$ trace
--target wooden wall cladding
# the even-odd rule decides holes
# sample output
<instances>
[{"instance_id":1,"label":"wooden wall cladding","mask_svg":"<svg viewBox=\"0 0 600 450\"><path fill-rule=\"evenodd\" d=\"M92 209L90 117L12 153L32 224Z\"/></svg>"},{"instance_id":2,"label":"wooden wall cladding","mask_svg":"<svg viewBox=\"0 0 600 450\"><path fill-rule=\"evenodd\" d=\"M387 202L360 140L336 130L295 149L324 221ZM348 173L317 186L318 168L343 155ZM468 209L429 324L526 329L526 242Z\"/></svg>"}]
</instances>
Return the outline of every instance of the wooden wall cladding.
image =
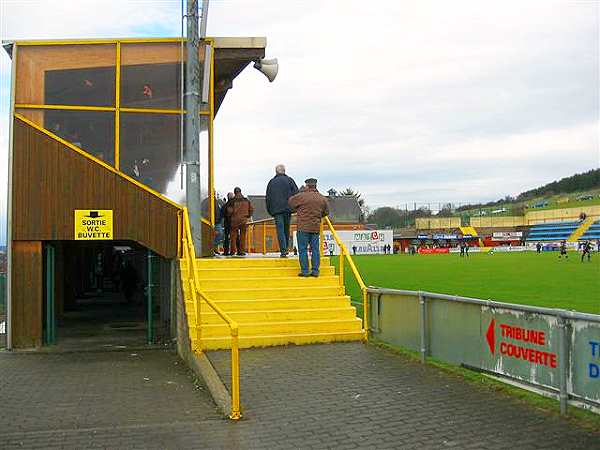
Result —
<instances>
[{"instance_id":1,"label":"wooden wall cladding","mask_svg":"<svg viewBox=\"0 0 600 450\"><path fill-rule=\"evenodd\" d=\"M14 122L12 210L13 240L35 241L56 240L74 240L74 209L112 209L114 218L114 240L133 240L167 258L177 257L178 219L178 208L150 193L97 163L76 152L15 117Z\"/></svg>"},{"instance_id":2,"label":"wooden wall cladding","mask_svg":"<svg viewBox=\"0 0 600 450\"><path fill-rule=\"evenodd\" d=\"M42 242L14 241L12 245L12 268L11 273L12 279L11 328L12 342L13 348L25 348L40 347L42 343L43 274Z\"/></svg>"}]
</instances>

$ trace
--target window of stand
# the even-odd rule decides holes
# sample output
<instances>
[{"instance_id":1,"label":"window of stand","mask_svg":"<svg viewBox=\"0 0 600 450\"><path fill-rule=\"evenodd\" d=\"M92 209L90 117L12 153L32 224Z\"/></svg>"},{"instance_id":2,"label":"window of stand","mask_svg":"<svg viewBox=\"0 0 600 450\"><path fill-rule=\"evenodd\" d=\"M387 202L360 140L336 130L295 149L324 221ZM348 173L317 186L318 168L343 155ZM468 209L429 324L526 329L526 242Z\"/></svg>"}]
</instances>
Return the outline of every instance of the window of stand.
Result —
<instances>
[{"instance_id":1,"label":"window of stand","mask_svg":"<svg viewBox=\"0 0 600 450\"><path fill-rule=\"evenodd\" d=\"M116 44L91 44L89 45L63 45L19 46L16 60L17 70L15 93L15 103L20 104L85 106L115 107L115 84Z\"/></svg>"},{"instance_id":2,"label":"window of stand","mask_svg":"<svg viewBox=\"0 0 600 450\"><path fill-rule=\"evenodd\" d=\"M180 115L170 114L140 113L130 113L122 112L120 118L121 129L120 134L120 171L155 190L175 200L180 194L180 176L179 172L180 156Z\"/></svg>"},{"instance_id":3,"label":"window of stand","mask_svg":"<svg viewBox=\"0 0 600 450\"><path fill-rule=\"evenodd\" d=\"M114 165L114 147L115 133L113 112L95 111L54 110L34 109L17 109L16 112L21 115L92 155L111 165Z\"/></svg>"}]
</instances>

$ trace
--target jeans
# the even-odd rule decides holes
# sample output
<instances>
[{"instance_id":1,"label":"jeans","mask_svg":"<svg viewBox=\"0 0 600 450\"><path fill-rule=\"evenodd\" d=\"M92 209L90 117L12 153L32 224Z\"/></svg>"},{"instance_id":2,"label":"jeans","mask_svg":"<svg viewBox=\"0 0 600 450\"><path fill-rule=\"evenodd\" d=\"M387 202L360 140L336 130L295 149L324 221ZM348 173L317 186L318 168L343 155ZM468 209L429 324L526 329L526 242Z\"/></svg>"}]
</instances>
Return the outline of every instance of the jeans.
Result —
<instances>
[{"instance_id":1,"label":"jeans","mask_svg":"<svg viewBox=\"0 0 600 450\"><path fill-rule=\"evenodd\" d=\"M213 244L215 252L216 251L218 251L219 244L223 241L224 229L223 225L219 224L216 224L214 230L214 240Z\"/></svg>"},{"instance_id":2,"label":"jeans","mask_svg":"<svg viewBox=\"0 0 600 450\"><path fill-rule=\"evenodd\" d=\"M302 273L307 274L309 273L308 260L308 246L310 245L312 257L311 260L313 274L318 275L320 266L320 236L318 232L308 232L298 231L297 234L298 247L299 259Z\"/></svg>"},{"instance_id":3,"label":"jeans","mask_svg":"<svg viewBox=\"0 0 600 450\"><path fill-rule=\"evenodd\" d=\"M281 254L287 253L289 246L290 222L291 217L291 213L282 213L273 215L274 219L278 241Z\"/></svg>"}]
</instances>

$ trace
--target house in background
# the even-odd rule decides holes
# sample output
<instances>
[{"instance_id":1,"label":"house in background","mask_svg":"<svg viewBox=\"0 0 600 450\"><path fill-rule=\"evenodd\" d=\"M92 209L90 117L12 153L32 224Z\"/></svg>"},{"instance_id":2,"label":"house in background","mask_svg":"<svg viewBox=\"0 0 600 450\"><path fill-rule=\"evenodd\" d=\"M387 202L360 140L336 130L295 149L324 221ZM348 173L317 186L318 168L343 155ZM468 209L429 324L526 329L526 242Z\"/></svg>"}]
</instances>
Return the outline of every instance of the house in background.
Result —
<instances>
[{"instance_id":1,"label":"house in background","mask_svg":"<svg viewBox=\"0 0 600 450\"><path fill-rule=\"evenodd\" d=\"M267 213L266 206L265 195L250 195L246 197L252 202L254 208L254 212L248 234L248 238L249 248L251 252L267 253L278 252L279 250L275 227L271 216ZM331 196L326 196L329 206L329 218L337 231L352 230L361 230L366 228L362 211L356 198L349 196ZM295 217L293 217L290 231L291 235L297 230L296 226Z\"/></svg>"}]
</instances>

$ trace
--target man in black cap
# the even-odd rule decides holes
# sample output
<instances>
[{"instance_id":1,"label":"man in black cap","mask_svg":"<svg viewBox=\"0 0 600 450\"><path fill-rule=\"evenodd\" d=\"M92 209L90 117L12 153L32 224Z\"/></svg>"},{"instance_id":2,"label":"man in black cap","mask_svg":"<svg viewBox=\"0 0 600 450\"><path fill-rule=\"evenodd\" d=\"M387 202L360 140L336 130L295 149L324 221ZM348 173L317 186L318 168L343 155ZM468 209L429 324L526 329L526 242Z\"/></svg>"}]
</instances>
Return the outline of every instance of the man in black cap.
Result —
<instances>
[{"instance_id":1,"label":"man in black cap","mask_svg":"<svg viewBox=\"0 0 600 450\"><path fill-rule=\"evenodd\" d=\"M268 212L274 219L280 251L281 257L284 258L288 255L291 212L288 202L289 198L299 192L298 188L294 180L285 174L285 167L282 163L275 167L276 176L269 181L266 192L266 207Z\"/></svg>"},{"instance_id":2,"label":"man in black cap","mask_svg":"<svg viewBox=\"0 0 600 450\"><path fill-rule=\"evenodd\" d=\"M320 226L322 218L329 214L328 204L326 198L317 191L317 180L313 178L305 180L306 186L304 190L293 196L289 200L289 205L293 211L297 213L297 234L299 257L301 271L298 275L302 277L306 277L310 276L319 277L320 259ZM309 273L308 254L308 247L310 245L312 257L311 258L312 268Z\"/></svg>"}]
</instances>

